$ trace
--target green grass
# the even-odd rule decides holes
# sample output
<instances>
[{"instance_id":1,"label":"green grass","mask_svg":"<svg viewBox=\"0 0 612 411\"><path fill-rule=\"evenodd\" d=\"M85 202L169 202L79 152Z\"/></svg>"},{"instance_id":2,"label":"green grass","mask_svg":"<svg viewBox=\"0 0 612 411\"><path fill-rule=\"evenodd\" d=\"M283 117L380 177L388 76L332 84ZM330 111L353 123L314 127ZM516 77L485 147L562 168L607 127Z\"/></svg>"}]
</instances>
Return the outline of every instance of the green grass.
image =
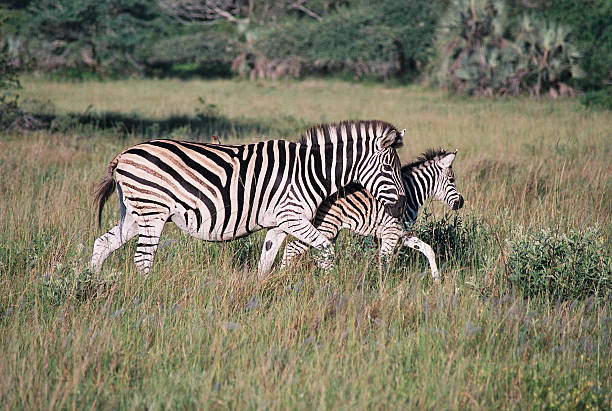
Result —
<instances>
[{"instance_id":1,"label":"green grass","mask_svg":"<svg viewBox=\"0 0 612 411\"><path fill-rule=\"evenodd\" d=\"M5 408L343 408L610 408L612 376L609 294L567 301L523 297L508 281L505 266L506 241L518 226L532 229L547 227L557 233L599 225L608 253L612 236L612 113L586 110L575 101L449 99L438 93L415 87L394 88L329 81L277 82L134 80L118 82L61 83L25 77L22 101L42 100L42 111L55 115L55 131L0 134L0 405ZM429 146L459 150L454 172L467 204L460 215L487 228L474 231L470 251L453 250L442 271L442 285L431 284L424 257L398 258L388 274L381 277L372 247L347 235L341 236L336 269L323 274L308 260L290 269L273 271L263 284L256 281L255 269L264 233L226 244L206 243L186 237L169 223L153 270L147 277L137 273L132 261L134 243L111 255L99 277L83 271L94 240L117 221L118 209L113 197L103 212L103 228L97 228L91 204L94 185L103 177L108 162L121 150L156 133L183 139L217 133L223 141L256 141L264 136L294 138L311 123L348 118L381 118L408 130L400 156L407 162ZM89 124L84 112L103 118L128 118L146 124L145 131L104 122ZM203 109L224 121L168 122L171 116L194 120ZM441 204L427 205L437 219L448 213Z\"/></svg>"}]
</instances>

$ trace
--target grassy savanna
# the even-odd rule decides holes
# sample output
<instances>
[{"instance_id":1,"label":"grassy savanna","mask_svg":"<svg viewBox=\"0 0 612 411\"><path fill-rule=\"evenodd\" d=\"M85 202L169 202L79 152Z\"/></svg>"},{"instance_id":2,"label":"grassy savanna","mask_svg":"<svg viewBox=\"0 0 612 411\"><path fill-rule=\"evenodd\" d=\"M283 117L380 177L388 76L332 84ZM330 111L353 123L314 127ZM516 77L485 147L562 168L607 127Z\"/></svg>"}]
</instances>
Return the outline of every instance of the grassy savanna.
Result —
<instances>
[{"instance_id":1,"label":"grassy savanna","mask_svg":"<svg viewBox=\"0 0 612 411\"><path fill-rule=\"evenodd\" d=\"M417 88L321 81L263 83L135 80L97 83L62 83L26 77L21 99L43 101L37 107L56 120L50 132L4 133L0 141L0 344L0 401L5 408L164 407L230 408L518 408L605 408L610 406L611 367L609 290L567 301L541 297L526 298L508 281L507 244L521 226L525 231L546 227L559 233L596 227L609 256L612 233L612 114L584 110L575 101L449 99L442 94ZM102 229L97 227L91 205L93 188L105 173L108 162L122 149L157 134L179 138L219 136L225 143L283 137L294 139L312 123L351 118L381 118L408 130L401 160L410 161L429 146L459 150L454 170L467 205L458 213L466 223L469 246L440 256L443 284L431 283L424 258L411 251L399 256L388 273L380 276L373 246L347 234L339 240L336 268L325 274L307 260L287 270L274 270L263 284L256 281L255 269L264 233L226 244L206 243L187 237L168 223L152 273L139 275L132 261L135 242L112 254L97 277L84 269L95 239L117 222L119 212L114 195L103 213ZM427 210L438 220L450 212L441 205L430 203ZM124 119L111 126L102 118Z\"/></svg>"}]
</instances>

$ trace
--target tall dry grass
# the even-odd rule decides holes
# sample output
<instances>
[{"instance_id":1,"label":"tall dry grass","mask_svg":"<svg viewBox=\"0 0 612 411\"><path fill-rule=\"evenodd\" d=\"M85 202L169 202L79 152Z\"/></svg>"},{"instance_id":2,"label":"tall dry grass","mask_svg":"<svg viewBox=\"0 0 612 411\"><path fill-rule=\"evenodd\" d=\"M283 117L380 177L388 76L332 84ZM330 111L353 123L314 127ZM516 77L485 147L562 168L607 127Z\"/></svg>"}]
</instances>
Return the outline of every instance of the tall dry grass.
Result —
<instances>
[{"instance_id":1,"label":"tall dry grass","mask_svg":"<svg viewBox=\"0 0 612 411\"><path fill-rule=\"evenodd\" d=\"M320 272L309 260L285 271L275 270L263 284L255 281L255 268L263 237L262 233L224 245L190 239L168 224L152 274L138 275L131 260L135 247L132 243L110 256L100 277L83 270L94 240L118 220L118 206L111 200L104 211L103 228L96 227L90 194L116 152L149 136L67 122L58 131L0 135L0 403L7 408L195 408L558 408L609 407L611 378L609 300L593 297L569 302L522 298L508 283L504 267L505 241L516 227L553 227L560 231L599 224L609 248L612 231L611 173L612 114L586 111L572 101L502 100L454 100L424 89L318 81L268 83L149 81L89 83L56 83L28 77L21 98L49 101L44 109L59 116L86 111L127 113L157 121L173 115L196 116L200 96L231 122L256 122L259 130L294 138L309 123L350 118L382 118L409 130L401 157L407 162L429 146L460 150L455 165L456 180L467 201L461 215L488 228L473 235L473 255L457 253L444 264L442 286L431 284L423 257L399 258L386 275L378 274L374 248L345 234L340 239L337 267L329 273ZM262 138L258 130L239 135L230 131L220 136L223 141L252 141ZM438 218L449 211L437 203L427 207ZM171 132L172 137L189 137L193 130L182 128Z\"/></svg>"}]
</instances>

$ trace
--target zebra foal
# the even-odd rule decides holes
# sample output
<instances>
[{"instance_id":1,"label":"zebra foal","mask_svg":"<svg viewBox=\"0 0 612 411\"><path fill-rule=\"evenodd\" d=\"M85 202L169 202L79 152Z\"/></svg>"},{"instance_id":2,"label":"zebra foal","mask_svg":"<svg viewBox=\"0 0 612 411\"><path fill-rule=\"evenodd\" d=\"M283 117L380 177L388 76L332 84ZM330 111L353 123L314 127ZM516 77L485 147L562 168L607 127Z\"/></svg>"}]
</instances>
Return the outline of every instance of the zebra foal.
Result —
<instances>
[{"instance_id":1,"label":"zebra foal","mask_svg":"<svg viewBox=\"0 0 612 411\"><path fill-rule=\"evenodd\" d=\"M465 202L456 187L452 164L458 152L448 153L444 150L428 150L419 157L417 161L402 167L402 178L406 193L407 201L404 212L400 218L390 215L379 202L358 184L351 184L324 202L318 210L313 225L330 240L335 239L342 227L361 235L372 235L381 240L380 252L381 260L385 259L403 239L403 245L420 251L427 257L434 280L438 280L439 276L434 253L430 246L413 235L406 227L416 220L418 211L429 197L445 202L452 210L459 210ZM308 245L297 240L286 245L281 265L285 266L308 250Z\"/></svg>"},{"instance_id":2,"label":"zebra foal","mask_svg":"<svg viewBox=\"0 0 612 411\"><path fill-rule=\"evenodd\" d=\"M280 246L288 234L328 254L334 252L330 241L311 224L317 209L327 197L352 182L357 182L367 188L391 215L400 216L406 200L400 172L401 166L395 148L402 144L403 133L390 124L382 121L349 121L311 127L298 142L272 140L242 145L228 145L167 140L154 140L128 148L110 162L106 176L98 186L95 196L99 223L104 204L115 189L118 194L121 212L119 223L95 241L91 265L98 272L109 254L138 234L138 244L134 259L136 266L145 273L150 271L164 225L169 220L194 237L208 241L225 241L242 237L264 228L268 229L258 268L260 280L269 271Z\"/></svg>"}]
</instances>

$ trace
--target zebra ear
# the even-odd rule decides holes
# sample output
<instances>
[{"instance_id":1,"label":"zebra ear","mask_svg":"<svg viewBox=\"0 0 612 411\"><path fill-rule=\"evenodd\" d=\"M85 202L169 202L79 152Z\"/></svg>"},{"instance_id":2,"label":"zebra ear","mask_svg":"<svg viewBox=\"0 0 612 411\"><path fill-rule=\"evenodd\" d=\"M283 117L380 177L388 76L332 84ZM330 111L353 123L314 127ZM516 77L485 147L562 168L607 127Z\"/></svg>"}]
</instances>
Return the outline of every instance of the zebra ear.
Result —
<instances>
[{"instance_id":1,"label":"zebra ear","mask_svg":"<svg viewBox=\"0 0 612 411\"><path fill-rule=\"evenodd\" d=\"M443 168L447 168L451 167L454 160L456 156L456 150L455 152L444 155L438 162Z\"/></svg>"},{"instance_id":2,"label":"zebra ear","mask_svg":"<svg viewBox=\"0 0 612 411\"><path fill-rule=\"evenodd\" d=\"M396 148L403 146L403 137L405 130L405 128L402 132L398 132L395 130L390 131L381 138L380 143L380 149L384 149L389 147Z\"/></svg>"}]
</instances>

